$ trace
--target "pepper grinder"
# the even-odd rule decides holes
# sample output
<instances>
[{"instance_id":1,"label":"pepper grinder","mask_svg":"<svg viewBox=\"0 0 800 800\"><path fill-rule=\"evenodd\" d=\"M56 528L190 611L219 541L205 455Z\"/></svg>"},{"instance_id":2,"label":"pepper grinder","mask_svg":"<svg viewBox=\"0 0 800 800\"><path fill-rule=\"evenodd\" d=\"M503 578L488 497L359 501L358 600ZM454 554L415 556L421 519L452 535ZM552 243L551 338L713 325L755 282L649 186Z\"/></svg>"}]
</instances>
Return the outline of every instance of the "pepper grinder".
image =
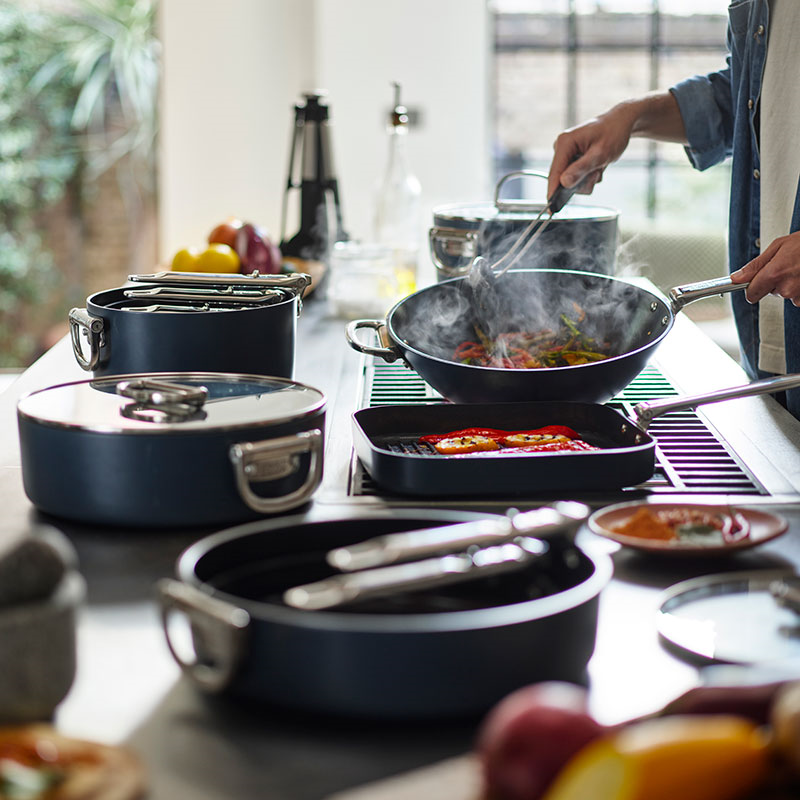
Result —
<instances>
[{"instance_id":1,"label":"pepper grinder","mask_svg":"<svg viewBox=\"0 0 800 800\"><path fill-rule=\"evenodd\" d=\"M288 174L283 200L280 249L285 262L292 264L298 271L309 274L316 284L321 280L328 262L331 247L335 241L346 241L349 237L344 230L337 180L334 172L330 136L329 107L321 102L325 92L317 91L304 94L304 102L295 105L295 120L290 152ZM299 191L300 220L297 232L291 238L286 237L287 211L291 192Z\"/></svg>"}]
</instances>

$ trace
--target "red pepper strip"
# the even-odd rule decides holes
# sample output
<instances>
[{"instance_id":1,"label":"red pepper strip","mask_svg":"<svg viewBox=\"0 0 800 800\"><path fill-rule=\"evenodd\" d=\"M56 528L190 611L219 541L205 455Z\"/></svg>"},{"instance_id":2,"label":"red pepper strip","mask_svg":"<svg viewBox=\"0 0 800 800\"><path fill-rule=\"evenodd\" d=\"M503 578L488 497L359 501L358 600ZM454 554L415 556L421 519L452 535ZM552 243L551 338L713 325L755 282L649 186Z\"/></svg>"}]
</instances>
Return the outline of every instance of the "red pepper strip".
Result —
<instances>
[{"instance_id":1,"label":"red pepper strip","mask_svg":"<svg viewBox=\"0 0 800 800\"><path fill-rule=\"evenodd\" d=\"M448 433L423 435L419 439L420 442L435 444L445 439L452 438L475 436L482 436L494 439L503 437L508 435L508 431L484 428L468 428Z\"/></svg>"},{"instance_id":2,"label":"red pepper strip","mask_svg":"<svg viewBox=\"0 0 800 800\"><path fill-rule=\"evenodd\" d=\"M601 449L582 440L571 440L567 442L558 442L544 443L540 445L526 445L513 449L516 451L528 452L551 451L586 451L597 450Z\"/></svg>"},{"instance_id":3,"label":"red pepper strip","mask_svg":"<svg viewBox=\"0 0 800 800\"><path fill-rule=\"evenodd\" d=\"M572 440L567 442L551 442L533 445L527 445L510 448L503 448L499 450L484 451L479 454L482 456L489 456L512 455L528 453L532 454L542 452L546 453L588 451L595 451L600 450L600 448L580 440ZM476 455L479 453L470 453L464 455Z\"/></svg>"},{"instance_id":4,"label":"red pepper strip","mask_svg":"<svg viewBox=\"0 0 800 800\"><path fill-rule=\"evenodd\" d=\"M482 436L494 439L501 439L513 435L525 434L560 435L572 439L579 439L579 433L567 426L557 425L552 425L537 429L513 431L483 428L469 428L442 434L430 434L419 437L419 441L423 443L435 444L443 439L474 436Z\"/></svg>"}]
</instances>

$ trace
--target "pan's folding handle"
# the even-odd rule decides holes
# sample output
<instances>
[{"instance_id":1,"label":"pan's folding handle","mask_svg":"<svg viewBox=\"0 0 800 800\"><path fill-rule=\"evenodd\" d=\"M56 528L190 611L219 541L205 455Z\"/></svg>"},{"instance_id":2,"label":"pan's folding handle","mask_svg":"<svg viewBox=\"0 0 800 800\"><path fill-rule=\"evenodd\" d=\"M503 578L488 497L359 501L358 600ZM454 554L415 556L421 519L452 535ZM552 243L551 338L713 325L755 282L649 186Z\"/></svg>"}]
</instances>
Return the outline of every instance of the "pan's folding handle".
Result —
<instances>
[{"instance_id":1,"label":"pan's folding handle","mask_svg":"<svg viewBox=\"0 0 800 800\"><path fill-rule=\"evenodd\" d=\"M510 541L520 536L533 536L551 541L560 539L567 544L573 544L578 528L589 516L589 507L578 502L563 501L526 512L509 514L501 518L490 518L452 525L383 535L350 545L333 549L326 556L330 565L344 572L384 566L478 546L482 546Z\"/></svg>"},{"instance_id":2,"label":"pan's folding handle","mask_svg":"<svg viewBox=\"0 0 800 800\"><path fill-rule=\"evenodd\" d=\"M714 296L733 292L745 289L749 286L749 282L745 283L734 283L729 276L674 287L669 292L670 307L673 313L677 313L685 306L694 301Z\"/></svg>"},{"instance_id":3,"label":"pan's folding handle","mask_svg":"<svg viewBox=\"0 0 800 800\"><path fill-rule=\"evenodd\" d=\"M647 401L635 405L633 409L633 416L638 426L644 430L648 428L651 421L655 418L674 411L693 409L699 406L728 400L774 393L800 387L800 374L792 374L752 382L747 384L707 393L675 399Z\"/></svg>"}]
</instances>

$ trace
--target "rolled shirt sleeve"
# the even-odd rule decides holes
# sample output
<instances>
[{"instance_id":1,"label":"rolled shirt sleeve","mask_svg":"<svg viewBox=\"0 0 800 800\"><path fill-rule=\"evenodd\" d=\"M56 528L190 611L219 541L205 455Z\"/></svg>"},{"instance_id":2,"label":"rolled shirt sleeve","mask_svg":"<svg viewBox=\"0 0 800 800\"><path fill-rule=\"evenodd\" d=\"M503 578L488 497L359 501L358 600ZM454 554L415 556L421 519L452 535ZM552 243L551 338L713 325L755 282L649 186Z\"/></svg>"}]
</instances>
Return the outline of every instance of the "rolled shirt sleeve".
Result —
<instances>
[{"instance_id":1,"label":"rolled shirt sleeve","mask_svg":"<svg viewBox=\"0 0 800 800\"><path fill-rule=\"evenodd\" d=\"M700 171L723 161L732 154L734 122L730 71L730 67L704 76L695 76L682 81L670 89L678 104L689 143L685 150L693 166Z\"/></svg>"}]
</instances>

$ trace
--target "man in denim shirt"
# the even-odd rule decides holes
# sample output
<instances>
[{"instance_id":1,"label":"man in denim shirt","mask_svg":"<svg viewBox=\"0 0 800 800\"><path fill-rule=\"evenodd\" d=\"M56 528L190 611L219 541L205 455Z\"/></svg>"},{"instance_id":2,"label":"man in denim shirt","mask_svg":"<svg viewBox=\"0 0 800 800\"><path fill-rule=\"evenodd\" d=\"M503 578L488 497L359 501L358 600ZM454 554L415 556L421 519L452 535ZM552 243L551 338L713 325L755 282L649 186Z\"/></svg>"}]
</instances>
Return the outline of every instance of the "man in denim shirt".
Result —
<instances>
[{"instance_id":1,"label":"man in denim shirt","mask_svg":"<svg viewBox=\"0 0 800 800\"><path fill-rule=\"evenodd\" d=\"M686 79L670 89L620 103L603 114L558 135L550 171L548 197L560 183L570 187L586 177L581 193L590 193L608 165L620 158L632 136L682 143L693 166L701 171L732 156L732 177L729 222L729 259L734 283L751 282L746 291L730 294L745 368L752 378L787 372L800 372L800 245L800 194L798 190L800 152L800 85L796 80L797 65L792 37L792 22L800 23L800 4L795 0L739 0L729 5L727 66L718 72ZM779 399L800 419L800 390L792 390Z\"/></svg>"}]
</instances>

